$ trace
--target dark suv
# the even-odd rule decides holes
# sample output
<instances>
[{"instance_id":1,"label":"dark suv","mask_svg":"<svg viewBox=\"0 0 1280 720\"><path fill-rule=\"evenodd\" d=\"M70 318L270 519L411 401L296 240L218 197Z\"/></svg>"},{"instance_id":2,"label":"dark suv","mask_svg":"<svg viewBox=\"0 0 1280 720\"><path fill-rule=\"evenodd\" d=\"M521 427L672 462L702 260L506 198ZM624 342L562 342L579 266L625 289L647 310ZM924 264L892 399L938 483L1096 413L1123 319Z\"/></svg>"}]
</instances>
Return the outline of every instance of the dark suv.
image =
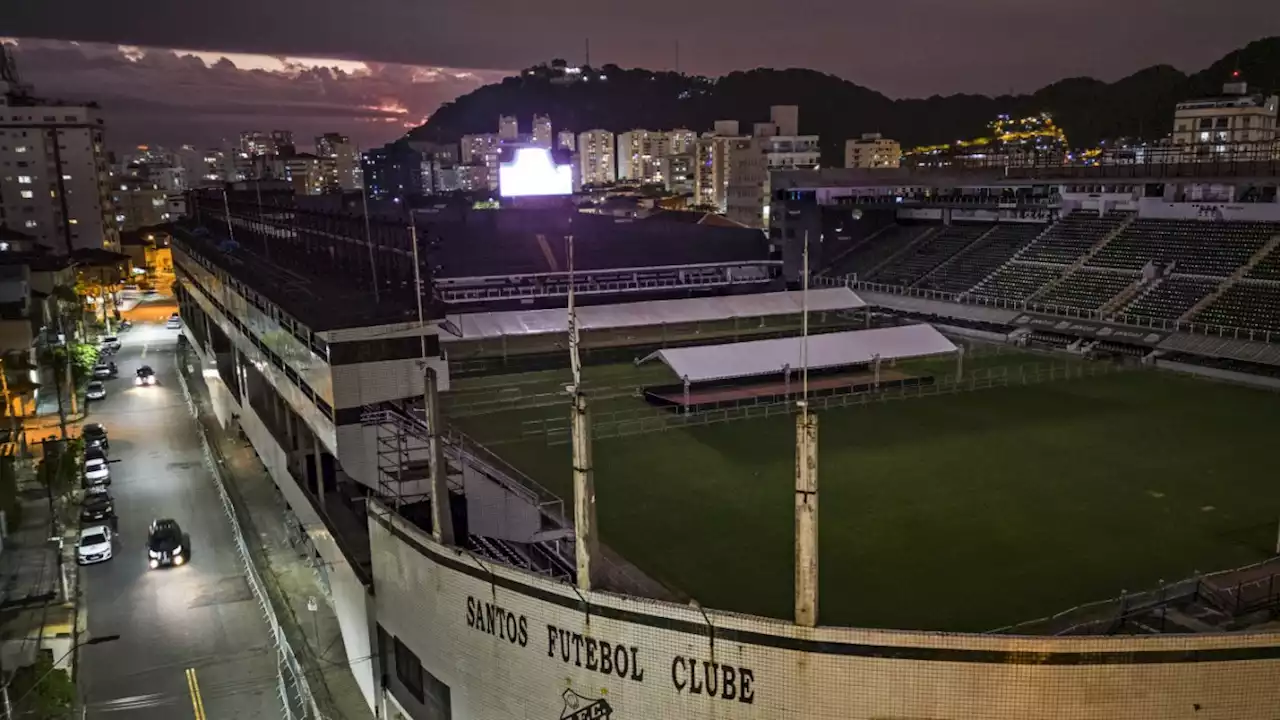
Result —
<instances>
[{"instance_id":1,"label":"dark suv","mask_svg":"<svg viewBox=\"0 0 1280 720\"><path fill-rule=\"evenodd\" d=\"M164 565L180 566L188 562L190 554L189 539L174 519L160 519L153 522L150 527L147 544L149 567L154 569Z\"/></svg>"},{"instance_id":2,"label":"dark suv","mask_svg":"<svg viewBox=\"0 0 1280 720\"><path fill-rule=\"evenodd\" d=\"M86 493L80 512L80 518L82 525L108 525L114 527L116 519L112 497L105 491Z\"/></svg>"}]
</instances>

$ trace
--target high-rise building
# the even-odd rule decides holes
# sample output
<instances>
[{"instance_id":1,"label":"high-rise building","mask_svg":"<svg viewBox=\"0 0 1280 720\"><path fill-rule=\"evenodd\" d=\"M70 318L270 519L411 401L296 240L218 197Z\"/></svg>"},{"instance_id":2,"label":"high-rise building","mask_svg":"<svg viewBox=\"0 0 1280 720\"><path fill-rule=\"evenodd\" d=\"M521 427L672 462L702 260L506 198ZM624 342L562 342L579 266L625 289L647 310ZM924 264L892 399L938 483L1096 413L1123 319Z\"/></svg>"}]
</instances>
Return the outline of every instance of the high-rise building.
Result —
<instances>
[{"instance_id":1,"label":"high-rise building","mask_svg":"<svg viewBox=\"0 0 1280 720\"><path fill-rule=\"evenodd\" d=\"M572 153L576 151L576 134L569 130L561 130L557 135L556 148L566 150Z\"/></svg>"},{"instance_id":2,"label":"high-rise building","mask_svg":"<svg viewBox=\"0 0 1280 720\"><path fill-rule=\"evenodd\" d=\"M240 135L239 152L249 156L265 154L271 154L275 152L275 146L270 136L260 131L253 130L251 131L242 131Z\"/></svg>"},{"instance_id":3,"label":"high-rise building","mask_svg":"<svg viewBox=\"0 0 1280 720\"><path fill-rule=\"evenodd\" d=\"M581 171L581 181L583 185L599 185L611 183L616 180L615 141L614 133L606 130L598 129L580 133L577 139L579 160Z\"/></svg>"},{"instance_id":4,"label":"high-rise building","mask_svg":"<svg viewBox=\"0 0 1280 720\"><path fill-rule=\"evenodd\" d=\"M664 187L668 192L678 195L694 195L695 191L696 165L696 154L690 153L669 153L659 159L659 171Z\"/></svg>"},{"instance_id":5,"label":"high-rise building","mask_svg":"<svg viewBox=\"0 0 1280 720\"><path fill-rule=\"evenodd\" d=\"M161 224L170 220L167 204L168 192L154 183L138 177L117 178L113 189L112 198L116 211L117 228L121 232L129 232L145 227Z\"/></svg>"},{"instance_id":6,"label":"high-rise building","mask_svg":"<svg viewBox=\"0 0 1280 720\"><path fill-rule=\"evenodd\" d=\"M771 193L769 172L776 171L819 168L820 162L819 136L814 135L798 135L798 108L794 106L773 106L771 110L771 122L754 124L752 137L732 143L729 149L729 170L725 210L727 218L751 227L763 228L768 226L768 212Z\"/></svg>"},{"instance_id":7,"label":"high-rise building","mask_svg":"<svg viewBox=\"0 0 1280 720\"><path fill-rule=\"evenodd\" d=\"M517 117L504 115L499 117L498 130L498 135L501 140L515 140L519 134L519 129Z\"/></svg>"},{"instance_id":8,"label":"high-rise building","mask_svg":"<svg viewBox=\"0 0 1280 720\"><path fill-rule=\"evenodd\" d=\"M118 220L111 198L110 171L103 136L103 119L96 103L73 103L37 98L30 86L22 83L7 47L0 43L0 171L0 224L34 237L38 243L57 251L91 248L119 250Z\"/></svg>"},{"instance_id":9,"label":"high-rise building","mask_svg":"<svg viewBox=\"0 0 1280 720\"><path fill-rule=\"evenodd\" d=\"M297 195L317 195L322 194L332 187L333 173L331 163L313 154L296 152L282 160L284 168L284 179L290 183Z\"/></svg>"},{"instance_id":10,"label":"high-rise building","mask_svg":"<svg viewBox=\"0 0 1280 720\"><path fill-rule=\"evenodd\" d=\"M631 130L617 135L617 155L618 179L649 183L660 181L659 160L667 154L668 133L645 130Z\"/></svg>"},{"instance_id":11,"label":"high-rise building","mask_svg":"<svg viewBox=\"0 0 1280 720\"><path fill-rule=\"evenodd\" d=\"M1273 151L1272 143L1279 137L1277 129L1279 97L1262 93L1250 93L1248 86L1237 70L1223 87L1222 95L1177 103L1175 107L1173 145L1183 150L1180 159L1184 161L1224 160L1234 157L1241 159L1276 159L1264 156Z\"/></svg>"},{"instance_id":12,"label":"high-rise building","mask_svg":"<svg viewBox=\"0 0 1280 720\"><path fill-rule=\"evenodd\" d=\"M859 139L846 139L845 150L845 168L877 169L882 168L896 168L900 166L901 150L899 142L895 140L884 138L878 133L863 133Z\"/></svg>"},{"instance_id":13,"label":"high-rise building","mask_svg":"<svg viewBox=\"0 0 1280 720\"><path fill-rule=\"evenodd\" d=\"M270 136L271 152L283 156L289 156L295 153L295 146L292 131L286 130L272 130Z\"/></svg>"},{"instance_id":14,"label":"high-rise building","mask_svg":"<svg viewBox=\"0 0 1280 720\"><path fill-rule=\"evenodd\" d=\"M716 212L725 212L727 205L726 201L730 172L729 155L732 144L747 137L739 134L739 125L737 121L717 121L713 132L703 134L698 140L695 147L694 205L710 209Z\"/></svg>"},{"instance_id":15,"label":"high-rise building","mask_svg":"<svg viewBox=\"0 0 1280 720\"><path fill-rule=\"evenodd\" d=\"M315 139L316 155L326 161L327 167L331 174L330 184L343 190L352 190L361 188L362 173L360 169L359 154L355 146L347 136L337 133L327 133Z\"/></svg>"},{"instance_id":16,"label":"high-rise building","mask_svg":"<svg viewBox=\"0 0 1280 720\"><path fill-rule=\"evenodd\" d=\"M533 143L535 146L552 149L552 124L550 116L544 115L534 115L533 120Z\"/></svg>"},{"instance_id":17,"label":"high-rise building","mask_svg":"<svg viewBox=\"0 0 1280 720\"><path fill-rule=\"evenodd\" d=\"M361 160L363 176L363 184L371 198L401 199L426 192L426 186L423 175L423 153L412 147L408 141L402 139L379 148L365 152Z\"/></svg>"},{"instance_id":18,"label":"high-rise building","mask_svg":"<svg viewBox=\"0 0 1280 720\"><path fill-rule=\"evenodd\" d=\"M459 184L459 146L451 143L435 143L423 141L409 141L409 147L421 153L423 161L423 176L424 192L429 194L450 192L462 189Z\"/></svg>"},{"instance_id":19,"label":"high-rise building","mask_svg":"<svg viewBox=\"0 0 1280 720\"><path fill-rule=\"evenodd\" d=\"M686 129L675 129L666 133L667 139L667 152L671 154L686 154L695 152L698 135L694 131Z\"/></svg>"}]
</instances>

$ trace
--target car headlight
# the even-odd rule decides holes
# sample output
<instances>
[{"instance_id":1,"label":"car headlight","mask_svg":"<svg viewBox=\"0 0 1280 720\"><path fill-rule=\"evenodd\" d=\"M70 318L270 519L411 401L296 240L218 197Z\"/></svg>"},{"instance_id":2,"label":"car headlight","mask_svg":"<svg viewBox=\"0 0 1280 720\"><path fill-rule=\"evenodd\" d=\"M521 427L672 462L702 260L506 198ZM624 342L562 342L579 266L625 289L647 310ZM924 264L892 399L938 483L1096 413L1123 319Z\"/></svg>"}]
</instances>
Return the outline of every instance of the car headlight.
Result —
<instances>
[{"instance_id":1,"label":"car headlight","mask_svg":"<svg viewBox=\"0 0 1280 720\"><path fill-rule=\"evenodd\" d=\"M135 385L142 385L144 380L140 377L136 377L135 380Z\"/></svg>"},{"instance_id":2,"label":"car headlight","mask_svg":"<svg viewBox=\"0 0 1280 720\"><path fill-rule=\"evenodd\" d=\"M161 557L161 553L153 550L149 550L149 556L154 559L157 559Z\"/></svg>"},{"instance_id":3,"label":"car headlight","mask_svg":"<svg viewBox=\"0 0 1280 720\"><path fill-rule=\"evenodd\" d=\"M158 560L154 558L149 560L149 567L153 569L157 568L159 564Z\"/></svg>"},{"instance_id":4,"label":"car headlight","mask_svg":"<svg viewBox=\"0 0 1280 720\"><path fill-rule=\"evenodd\" d=\"M185 559L180 555L175 555L173 559L174 565L182 565Z\"/></svg>"}]
</instances>

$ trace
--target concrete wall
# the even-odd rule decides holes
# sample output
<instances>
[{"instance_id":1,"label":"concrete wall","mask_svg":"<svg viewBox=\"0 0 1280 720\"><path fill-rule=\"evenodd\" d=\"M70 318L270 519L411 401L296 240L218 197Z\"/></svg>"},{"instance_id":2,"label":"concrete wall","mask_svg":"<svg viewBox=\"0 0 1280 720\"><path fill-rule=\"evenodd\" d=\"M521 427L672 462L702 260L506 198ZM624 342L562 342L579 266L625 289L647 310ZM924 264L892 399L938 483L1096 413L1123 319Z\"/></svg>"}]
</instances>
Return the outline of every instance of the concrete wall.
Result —
<instances>
[{"instance_id":1,"label":"concrete wall","mask_svg":"<svg viewBox=\"0 0 1280 720\"><path fill-rule=\"evenodd\" d=\"M804 629L785 622L589 592L494 565L433 543L426 534L375 508L370 519L378 623L417 655L424 670L449 687L452 717L496 720L576 718L637 718L743 720L1033 720L1272 719L1280 701L1280 634L1074 638L1033 638L828 628Z\"/></svg>"},{"instance_id":2,"label":"concrete wall","mask_svg":"<svg viewBox=\"0 0 1280 720\"><path fill-rule=\"evenodd\" d=\"M1143 218L1156 218L1183 219L1245 221L1280 222L1280 203L1242 203L1236 204L1212 202L1188 202L1170 203L1158 198L1143 198L1139 203L1139 216Z\"/></svg>"}]
</instances>

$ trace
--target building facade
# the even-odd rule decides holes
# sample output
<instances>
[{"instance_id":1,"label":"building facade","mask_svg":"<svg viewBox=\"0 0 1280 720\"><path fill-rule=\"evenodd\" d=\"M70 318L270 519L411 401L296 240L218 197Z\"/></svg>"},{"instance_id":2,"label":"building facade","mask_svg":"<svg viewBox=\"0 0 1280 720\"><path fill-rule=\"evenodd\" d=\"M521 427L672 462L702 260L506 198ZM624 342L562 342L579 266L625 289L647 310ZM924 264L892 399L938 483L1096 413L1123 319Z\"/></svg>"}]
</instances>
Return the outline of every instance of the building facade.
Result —
<instances>
[{"instance_id":1,"label":"building facade","mask_svg":"<svg viewBox=\"0 0 1280 720\"><path fill-rule=\"evenodd\" d=\"M359 154L355 144L351 142L348 136L337 133L327 133L315 139L316 155L326 161L326 168L330 173L329 184L343 190L353 190L362 188L362 174L360 167Z\"/></svg>"},{"instance_id":2,"label":"building facade","mask_svg":"<svg viewBox=\"0 0 1280 720\"><path fill-rule=\"evenodd\" d=\"M499 117L498 126L498 137L502 140L515 140L519 135L518 117L514 116L508 116L504 115Z\"/></svg>"},{"instance_id":3,"label":"building facade","mask_svg":"<svg viewBox=\"0 0 1280 720\"><path fill-rule=\"evenodd\" d=\"M59 253L88 248L117 250L119 246L118 222L111 198L110 168L104 145L104 125L99 106L42 99L32 94L32 87L21 83L8 49L0 46L0 179L0 223L36 238L37 242Z\"/></svg>"},{"instance_id":4,"label":"building facade","mask_svg":"<svg viewBox=\"0 0 1280 720\"><path fill-rule=\"evenodd\" d=\"M1175 107L1173 145L1184 150L1179 154L1182 161L1200 161L1230 159L1235 156L1263 159L1255 155L1272 155L1273 145L1277 138L1277 115L1280 96L1249 92L1248 84L1236 73L1223 87L1223 95L1178 103Z\"/></svg>"},{"instance_id":5,"label":"building facade","mask_svg":"<svg viewBox=\"0 0 1280 720\"><path fill-rule=\"evenodd\" d=\"M607 130L597 129L580 133L577 139L581 181L582 185L600 185L616 182L617 176L615 134Z\"/></svg>"},{"instance_id":6,"label":"building facade","mask_svg":"<svg viewBox=\"0 0 1280 720\"><path fill-rule=\"evenodd\" d=\"M849 168L873 169L882 168L896 168L900 166L901 154L901 148L898 141L882 137L880 133L863 133L860 138L846 140L845 147L845 158L844 167Z\"/></svg>"},{"instance_id":7,"label":"building facade","mask_svg":"<svg viewBox=\"0 0 1280 720\"><path fill-rule=\"evenodd\" d=\"M551 118L547 115L533 115L532 138L533 144L540 147L551 149L553 145L553 130Z\"/></svg>"},{"instance_id":8,"label":"building facade","mask_svg":"<svg viewBox=\"0 0 1280 720\"><path fill-rule=\"evenodd\" d=\"M728 218L749 227L764 228L769 225L770 172L779 171L817 169L820 164L819 136L798 134L798 108L794 106L773 106L771 110L771 122L754 124L752 137L728 143L729 168L724 212Z\"/></svg>"},{"instance_id":9,"label":"building facade","mask_svg":"<svg viewBox=\"0 0 1280 720\"><path fill-rule=\"evenodd\" d=\"M571 152L576 152L576 136L571 130L562 130L557 133L556 147Z\"/></svg>"}]
</instances>

